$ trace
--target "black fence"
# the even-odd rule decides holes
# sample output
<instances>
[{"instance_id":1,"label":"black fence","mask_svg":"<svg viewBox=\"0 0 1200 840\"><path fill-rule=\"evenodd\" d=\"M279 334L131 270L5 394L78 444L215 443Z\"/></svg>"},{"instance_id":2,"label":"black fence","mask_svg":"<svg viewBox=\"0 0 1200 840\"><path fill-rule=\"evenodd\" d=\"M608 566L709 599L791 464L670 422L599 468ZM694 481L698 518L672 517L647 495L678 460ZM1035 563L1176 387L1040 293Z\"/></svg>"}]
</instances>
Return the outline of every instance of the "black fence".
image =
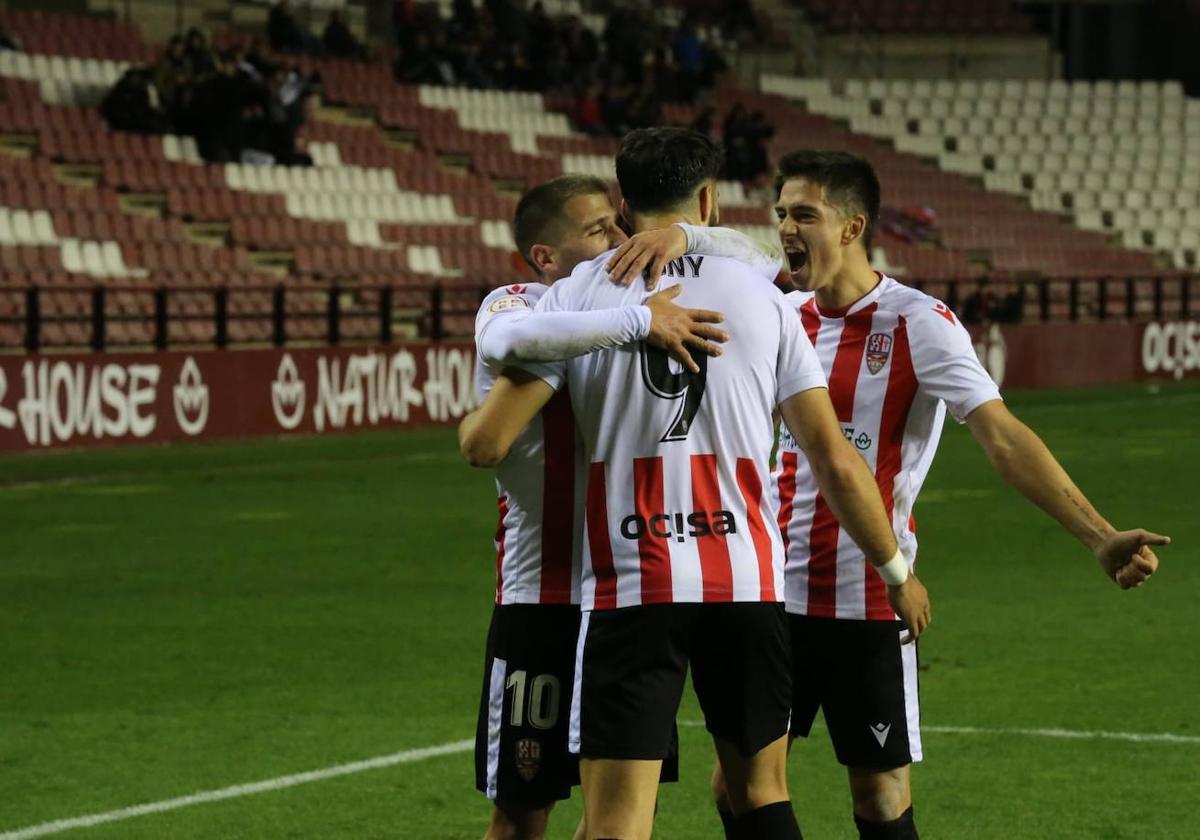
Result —
<instances>
[{"instance_id":1,"label":"black fence","mask_svg":"<svg viewBox=\"0 0 1200 840\"><path fill-rule=\"evenodd\" d=\"M95 286L0 288L0 350L33 352L61 348L89 348L98 352L123 346L163 350L180 346L288 345L295 343L389 343L399 338L443 339L471 335L477 306L490 289L458 286L418 288L278 284L274 286L184 288ZM1153 278L1114 278L1011 280L914 281L910 284L944 301L966 322L1054 322L1092 320L1173 320L1193 317L1197 277L1173 275ZM191 304L180 312L180 298ZM61 306L64 295L73 303Z\"/></svg>"}]
</instances>

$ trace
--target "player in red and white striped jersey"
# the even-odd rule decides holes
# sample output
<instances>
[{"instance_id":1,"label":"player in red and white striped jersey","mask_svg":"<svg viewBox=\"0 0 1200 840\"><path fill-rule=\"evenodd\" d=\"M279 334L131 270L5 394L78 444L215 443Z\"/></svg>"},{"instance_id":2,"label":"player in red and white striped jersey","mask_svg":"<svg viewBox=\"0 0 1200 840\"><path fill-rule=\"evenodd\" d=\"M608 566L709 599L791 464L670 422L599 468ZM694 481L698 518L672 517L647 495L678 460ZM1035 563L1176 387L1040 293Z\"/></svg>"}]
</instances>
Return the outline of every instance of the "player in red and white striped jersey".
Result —
<instances>
[{"instance_id":1,"label":"player in red and white striped jersey","mask_svg":"<svg viewBox=\"0 0 1200 840\"><path fill-rule=\"evenodd\" d=\"M802 290L788 295L821 359L841 428L874 473L906 560L915 565L917 548L912 509L935 454L945 412L967 424L1000 474L1092 550L1106 574L1124 588L1140 585L1158 565L1151 547L1168 539L1140 530L1117 532L1095 510L1036 436L1006 409L997 388L978 361L968 334L945 304L873 271L867 259L872 224L879 210L879 184L869 164L858 157L834 152L799 152L782 159L778 178L780 234L794 284ZM859 837L904 840L918 836L912 814L908 765L921 759L915 645L905 647L882 584L819 491L811 466L785 429L782 436L775 478L780 502L779 524L787 546L786 587L795 661L792 734L805 737L821 706L840 762L848 767ZM634 238L613 257L617 273L625 278L653 259L669 259L685 251L678 235ZM713 783L720 809L724 793L719 771Z\"/></svg>"},{"instance_id":2,"label":"player in red and white striped jersey","mask_svg":"<svg viewBox=\"0 0 1200 840\"><path fill-rule=\"evenodd\" d=\"M729 774L740 836L770 838L799 837L783 780L791 661L781 607L783 550L774 500L766 485L775 406L822 471L822 484L855 538L890 577L889 596L918 634L928 621L928 598L899 553L871 477L838 428L814 352L779 291L742 265L707 253L669 265L667 285L680 281L687 303L721 307L734 338L717 359L699 358L697 371L679 370L660 352L641 343L571 359L563 374L500 381L480 410L475 443L502 458L518 429L548 400L561 380L567 381L589 466L583 587L584 624L580 632L571 728L573 744L579 747L590 837L641 837L649 835L657 776L689 663L706 720ZM721 155L705 137L680 129L655 129L628 134L618 157L618 179L637 226L657 227L683 220L708 222L716 216L715 178ZM608 310L642 300L642 292L610 283L601 258L581 266L542 298L538 311Z\"/></svg>"},{"instance_id":3,"label":"player in red and white striped jersey","mask_svg":"<svg viewBox=\"0 0 1200 840\"><path fill-rule=\"evenodd\" d=\"M476 748L477 786L496 802L487 837L535 838L543 835L553 801L568 797L578 769L566 749L565 715L561 715L562 683L571 684L579 616L579 531L584 477L568 395L562 391L522 430L509 456L496 469L500 518L496 536L496 604L490 629ZM602 348L644 339L694 365L689 350L713 350L708 341L723 339L723 332L710 324L717 316L684 309L671 303L679 289L651 297L645 304L594 312L534 314L533 308L550 287L540 282L499 287L483 299L476 321L477 395L484 399L507 364L558 361ZM626 238L617 225L606 183L596 178L565 176L532 189L519 203L513 229L522 253L543 279L551 283L569 273L578 262L591 258ZM779 261L767 259L753 243L731 230L703 236L705 246L755 262L761 273L774 277ZM678 771L668 767L663 778L673 781Z\"/></svg>"}]
</instances>

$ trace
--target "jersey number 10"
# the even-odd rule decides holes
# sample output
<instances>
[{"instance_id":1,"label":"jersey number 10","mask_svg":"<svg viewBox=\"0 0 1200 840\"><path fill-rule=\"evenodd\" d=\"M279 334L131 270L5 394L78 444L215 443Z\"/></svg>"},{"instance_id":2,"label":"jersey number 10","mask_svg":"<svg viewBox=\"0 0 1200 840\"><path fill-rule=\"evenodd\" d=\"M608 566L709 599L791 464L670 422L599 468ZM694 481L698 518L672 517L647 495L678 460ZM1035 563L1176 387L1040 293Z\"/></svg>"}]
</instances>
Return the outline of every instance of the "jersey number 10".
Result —
<instances>
[{"instance_id":1,"label":"jersey number 10","mask_svg":"<svg viewBox=\"0 0 1200 840\"><path fill-rule=\"evenodd\" d=\"M693 354L700 371L693 373L685 368L676 373L671 371L669 357L665 351L642 342L641 355L643 380L652 394L659 398L681 401L670 427L659 440L665 442L686 440L693 421L700 408L705 391L708 357L699 353Z\"/></svg>"}]
</instances>

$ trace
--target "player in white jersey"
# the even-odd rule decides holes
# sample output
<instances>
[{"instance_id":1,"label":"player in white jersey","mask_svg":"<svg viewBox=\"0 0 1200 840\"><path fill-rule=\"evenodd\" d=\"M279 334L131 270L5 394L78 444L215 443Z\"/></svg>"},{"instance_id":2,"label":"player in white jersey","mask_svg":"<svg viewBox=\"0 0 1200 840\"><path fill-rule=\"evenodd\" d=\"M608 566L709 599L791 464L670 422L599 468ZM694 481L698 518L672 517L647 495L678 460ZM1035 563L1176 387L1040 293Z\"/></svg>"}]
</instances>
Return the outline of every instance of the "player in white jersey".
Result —
<instances>
[{"instance_id":1,"label":"player in white jersey","mask_svg":"<svg viewBox=\"0 0 1200 840\"><path fill-rule=\"evenodd\" d=\"M816 348L843 431L875 475L896 535L909 564L916 565L917 547L913 506L933 459L946 412L967 425L1001 475L1093 551L1105 573L1123 588L1140 585L1158 564L1151 548L1168 540L1141 530L1118 532L1099 515L1038 438L1006 409L998 390L978 360L967 332L944 303L871 270L868 260L871 227L879 208L879 183L868 162L849 154L799 151L780 161L777 208L781 239L797 291L788 296ZM894 840L918 837L912 815L909 764L921 760L915 645L904 648L880 578L862 563L863 553L840 525L794 438L783 432L776 471L780 526L788 553L785 577L795 662L792 734L806 737L818 708L822 707L839 762L847 766L860 838ZM685 251L679 236L634 241L613 257L624 278L648 261L672 257ZM720 808L723 786L718 772L714 785Z\"/></svg>"},{"instance_id":2,"label":"player in white jersey","mask_svg":"<svg viewBox=\"0 0 1200 840\"><path fill-rule=\"evenodd\" d=\"M496 604L490 628L476 744L477 787L495 801L487 838L538 838L544 834L553 802L569 797L572 782L577 780L577 763L568 753L563 687L571 685L579 617L578 534L583 494L573 418L565 392L546 406L521 434L509 457L497 468L498 507ZM696 366L687 348L712 353L724 333L711 325L717 314L685 310L669 302L679 290L651 297L646 304L595 312L535 314L532 309L549 287L539 282L502 286L485 297L476 316L477 394L483 399L507 363L560 361L592 350L643 339ZM542 278L551 283L568 274L578 262L591 258L624 240L603 180L566 175L528 191L517 207L513 230L521 252ZM725 231L706 237L705 246L756 262L760 272L773 277L779 264L738 233ZM664 768L663 780L675 780L677 768Z\"/></svg>"},{"instance_id":3,"label":"player in white jersey","mask_svg":"<svg viewBox=\"0 0 1200 840\"><path fill-rule=\"evenodd\" d=\"M888 579L891 602L918 635L928 622L928 597L899 552L871 477L836 423L816 356L779 290L739 262L701 253L668 266L666 285L683 285L682 302L722 308L732 339L719 358L698 357L698 371L678 370L662 352L641 342L572 359L559 373L502 377L483 405L469 437L478 457L499 462L527 422L566 383L588 463L582 594L584 617L579 636L571 726L572 747L579 752L590 838L642 838L650 835L656 783L689 665L707 724L727 771L738 837L799 838L785 783L786 737L790 703L790 651L781 602L783 545L776 523L777 507L767 482L775 406L803 446L842 520ZM707 224L717 217L715 180L720 167L720 151L704 136L681 129L648 129L627 134L617 159L618 180L636 228L656 228L682 221ZM603 257L581 266L542 298L538 311L604 310L638 303L643 293L611 283Z\"/></svg>"}]
</instances>

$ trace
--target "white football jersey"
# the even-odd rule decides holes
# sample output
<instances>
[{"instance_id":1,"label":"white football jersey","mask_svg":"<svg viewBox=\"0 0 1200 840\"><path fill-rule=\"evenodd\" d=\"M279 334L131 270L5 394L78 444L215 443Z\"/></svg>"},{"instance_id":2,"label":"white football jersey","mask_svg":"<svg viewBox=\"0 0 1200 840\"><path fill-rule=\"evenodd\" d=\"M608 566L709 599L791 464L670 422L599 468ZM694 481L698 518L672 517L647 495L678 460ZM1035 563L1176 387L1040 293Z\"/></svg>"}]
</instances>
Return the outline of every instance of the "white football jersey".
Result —
<instances>
[{"instance_id":1,"label":"white football jersey","mask_svg":"<svg viewBox=\"0 0 1200 840\"><path fill-rule=\"evenodd\" d=\"M582 509L584 474L569 396L560 391L517 438L508 456L496 467L499 519L495 540L497 573L496 604L566 604L579 602L579 515ZM476 318L475 337L477 348L490 324L510 314L531 310L550 287L540 284L517 284L496 289L483 300ZM502 370L489 365L480 357L476 367L476 388L479 401L490 391ZM537 374L537 365L522 365Z\"/></svg>"},{"instance_id":2,"label":"white football jersey","mask_svg":"<svg viewBox=\"0 0 1200 840\"><path fill-rule=\"evenodd\" d=\"M589 473L584 519L582 605L585 610L671 602L781 601L783 548L776 522L776 499L769 486L769 458L774 438L772 411L780 402L801 391L826 386L819 362L793 310L774 286L742 262L694 253L669 265L661 289L682 283L678 305L722 311L731 337L719 358L696 357L702 372L689 374L663 352L639 342L578 357L559 366L561 374L545 376L552 385L568 384ZM640 303L647 295L640 283L624 288L613 284L604 269L608 254L578 266L572 276L555 284L537 306L544 311L599 309Z\"/></svg>"},{"instance_id":3,"label":"white football jersey","mask_svg":"<svg viewBox=\"0 0 1200 840\"><path fill-rule=\"evenodd\" d=\"M883 275L872 292L841 311L821 310L812 293L796 292L788 295L816 349L829 384L830 396L844 433L873 471L900 547L911 568L916 564L917 544L912 508L935 455L946 408L960 422L979 405L1000 398L999 390L977 358L969 335L946 304ZM779 524L786 547L786 604L789 612L821 617L895 621L883 581L837 520L819 489L806 459L784 427L774 478L779 501Z\"/></svg>"}]
</instances>

